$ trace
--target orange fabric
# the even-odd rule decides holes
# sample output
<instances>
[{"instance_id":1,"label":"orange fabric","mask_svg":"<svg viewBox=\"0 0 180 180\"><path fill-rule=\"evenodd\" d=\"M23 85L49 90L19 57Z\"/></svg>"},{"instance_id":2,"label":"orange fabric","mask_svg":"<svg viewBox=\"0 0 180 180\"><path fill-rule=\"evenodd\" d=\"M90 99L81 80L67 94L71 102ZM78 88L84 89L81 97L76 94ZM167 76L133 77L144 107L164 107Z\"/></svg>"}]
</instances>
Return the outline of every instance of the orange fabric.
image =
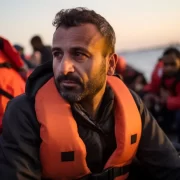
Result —
<instances>
[{"instance_id":1,"label":"orange fabric","mask_svg":"<svg viewBox=\"0 0 180 180\"><path fill-rule=\"evenodd\" d=\"M129 174L125 174L127 175L120 176L115 178L114 180L126 180L128 178Z\"/></svg>"},{"instance_id":2,"label":"orange fabric","mask_svg":"<svg viewBox=\"0 0 180 180\"><path fill-rule=\"evenodd\" d=\"M45 177L49 177L53 179L60 177L62 178L67 177L70 179L73 179L73 177L83 176L90 172L87 166L86 161L86 148L82 140L80 139L77 128L77 125L72 115L70 106L59 94L54 84L54 80L52 79L46 83L37 93L35 106L37 118L41 125L40 134L42 142L40 149L40 154L41 162L43 166L43 174ZM61 163L60 158L60 152L66 152L69 151L75 151L75 160L77 161Z\"/></svg>"},{"instance_id":3,"label":"orange fabric","mask_svg":"<svg viewBox=\"0 0 180 180\"><path fill-rule=\"evenodd\" d=\"M0 68L0 88L1 88L10 94L14 97L19 95L25 92L25 83L23 79L20 76L15 70L11 68L12 69L4 68ZM2 127L2 119L6 108L7 102L8 104L9 99L4 96L0 94L0 130Z\"/></svg>"},{"instance_id":4,"label":"orange fabric","mask_svg":"<svg viewBox=\"0 0 180 180\"><path fill-rule=\"evenodd\" d=\"M125 71L126 67L127 66L126 61L122 56L118 56L118 60L116 66L116 73L123 75L124 71Z\"/></svg>"},{"instance_id":5,"label":"orange fabric","mask_svg":"<svg viewBox=\"0 0 180 180\"><path fill-rule=\"evenodd\" d=\"M0 71L0 88L12 95L14 97L15 97L25 92L25 83L24 81L19 74L19 73L14 70L14 68L2 68L1 66ZM3 50L7 51L6 53L10 52L8 53L9 57L4 53L0 49L0 63L9 62L13 64L13 65L16 64L17 65L16 68L20 68L22 60L21 61L20 56L16 55L18 54L16 51L7 40L3 39ZM7 104L9 100L8 98L0 94L0 134L2 130L2 120ZM14 58L10 59L12 55L12 57ZM0 38L2 38L1 36ZM13 61L14 59L14 63Z\"/></svg>"},{"instance_id":6,"label":"orange fabric","mask_svg":"<svg viewBox=\"0 0 180 180\"><path fill-rule=\"evenodd\" d=\"M9 62L9 60L7 56L0 50L0 63Z\"/></svg>"},{"instance_id":7,"label":"orange fabric","mask_svg":"<svg viewBox=\"0 0 180 180\"><path fill-rule=\"evenodd\" d=\"M16 67L13 63L15 63L11 60L10 59L7 55L0 50L0 63L2 63L7 62L11 64L12 68L16 70L22 78L26 81L26 80L30 74L32 72L28 72L22 71L24 72L18 72L19 68L23 68L19 66L20 67ZM17 61L18 63L19 61L17 60L19 60L17 56L17 59L14 57ZM24 64L23 65L24 67Z\"/></svg>"},{"instance_id":8,"label":"orange fabric","mask_svg":"<svg viewBox=\"0 0 180 180\"><path fill-rule=\"evenodd\" d=\"M38 121L41 125L40 132L40 136L42 140L40 151L40 157L42 165L43 177L48 178L55 180L60 178L66 180L75 179L91 173L87 165L86 160L86 149L85 145L82 140L79 136L76 122L73 117L70 106L59 94L55 86L53 77L37 92L35 100L35 108ZM141 135L141 118L134 100L129 91L122 81L116 77L107 77L107 82L112 88L115 94L116 103L115 114L115 131L117 146L117 148L109 159L105 166L105 169L111 167L117 167L129 164L132 160L136 153L139 142ZM68 152L70 151L74 151L74 161L68 162L61 162L61 152ZM131 136L137 133L137 140L135 144L131 144ZM125 180L128 174L115 178L117 180Z\"/></svg>"},{"instance_id":9,"label":"orange fabric","mask_svg":"<svg viewBox=\"0 0 180 180\"><path fill-rule=\"evenodd\" d=\"M34 70L35 69L29 69L27 73L27 78L31 75Z\"/></svg>"},{"instance_id":10,"label":"orange fabric","mask_svg":"<svg viewBox=\"0 0 180 180\"><path fill-rule=\"evenodd\" d=\"M105 167L105 168L113 166L114 167L118 167L124 165L124 162L129 163L130 163L135 154L137 149L138 143L132 144L131 143L131 135L137 134L137 142L141 141L140 140L141 134L141 120L140 115L134 100L131 94L128 89L123 83L122 81L115 77L109 77L107 82L110 85L114 92L116 101L115 108L115 133L117 144L117 148L108 161Z\"/></svg>"},{"instance_id":11,"label":"orange fabric","mask_svg":"<svg viewBox=\"0 0 180 180\"><path fill-rule=\"evenodd\" d=\"M157 93L159 89L161 81L161 80L163 73L163 62L161 61L159 62L155 65L155 66L154 70L153 70L150 83L145 86L144 89L145 92Z\"/></svg>"}]
</instances>

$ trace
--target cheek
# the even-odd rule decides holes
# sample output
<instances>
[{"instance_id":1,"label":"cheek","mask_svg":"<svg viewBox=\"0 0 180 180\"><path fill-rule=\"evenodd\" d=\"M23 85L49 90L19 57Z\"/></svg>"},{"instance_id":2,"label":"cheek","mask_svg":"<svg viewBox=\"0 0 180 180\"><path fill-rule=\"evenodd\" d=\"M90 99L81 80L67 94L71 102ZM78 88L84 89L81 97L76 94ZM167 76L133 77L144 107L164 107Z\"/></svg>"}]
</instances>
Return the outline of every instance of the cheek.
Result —
<instances>
[{"instance_id":1,"label":"cheek","mask_svg":"<svg viewBox=\"0 0 180 180\"><path fill-rule=\"evenodd\" d=\"M106 72L107 74L110 68L110 66L109 61L106 61Z\"/></svg>"},{"instance_id":2,"label":"cheek","mask_svg":"<svg viewBox=\"0 0 180 180\"><path fill-rule=\"evenodd\" d=\"M96 65L92 59L88 59L86 62L82 63L80 63L76 64L76 69L77 73L81 75L82 76L87 79L93 72L94 71L95 71L97 65Z\"/></svg>"},{"instance_id":3,"label":"cheek","mask_svg":"<svg viewBox=\"0 0 180 180\"><path fill-rule=\"evenodd\" d=\"M86 64L82 64L84 65L80 65L78 69L77 67L77 73L80 75L84 82L86 82L90 79L92 70L93 68L90 66Z\"/></svg>"},{"instance_id":4,"label":"cheek","mask_svg":"<svg viewBox=\"0 0 180 180\"><path fill-rule=\"evenodd\" d=\"M58 66L59 68L57 61L53 60L53 72L55 77L59 76L58 75Z\"/></svg>"},{"instance_id":5,"label":"cheek","mask_svg":"<svg viewBox=\"0 0 180 180\"><path fill-rule=\"evenodd\" d=\"M100 67L101 63L100 65L99 61L93 60L89 60L88 64L87 62L86 71L87 75L91 77L95 75L98 71Z\"/></svg>"},{"instance_id":6,"label":"cheek","mask_svg":"<svg viewBox=\"0 0 180 180\"><path fill-rule=\"evenodd\" d=\"M177 62L177 67L176 65L177 69L180 69L180 62Z\"/></svg>"}]
</instances>

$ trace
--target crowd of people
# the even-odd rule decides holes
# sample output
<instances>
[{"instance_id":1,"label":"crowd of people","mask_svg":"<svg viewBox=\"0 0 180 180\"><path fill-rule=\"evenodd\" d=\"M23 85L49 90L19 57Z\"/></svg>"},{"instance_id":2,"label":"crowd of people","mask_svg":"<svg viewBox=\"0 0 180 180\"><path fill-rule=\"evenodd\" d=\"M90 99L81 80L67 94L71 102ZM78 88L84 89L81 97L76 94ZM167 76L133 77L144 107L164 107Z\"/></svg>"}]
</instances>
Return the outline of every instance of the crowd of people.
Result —
<instances>
[{"instance_id":1,"label":"crowd of people","mask_svg":"<svg viewBox=\"0 0 180 180\"><path fill-rule=\"evenodd\" d=\"M74 8L66 10L62 10L56 14L53 24L56 28L53 38L52 47L44 45L40 36L33 36L30 42L34 53L29 57L25 55L23 46L17 44L13 45L7 37L0 37L0 163L0 180L21 180L62 179L69 180L73 179L90 180L96 179L121 180L130 179L134 180L147 179L180 180L180 159L178 153L169 138L172 133L177 137L177 142L180 143L180 51L174 47L168 47L157 61L151 76L151 81L148 83L144 75L129 65L123 57L115 53L115 33L110 24L100 15L93 11L83 8Z\"/></svg>"},{"instance_id":2,"label":"crowd of people","mask_svg":"<svg viewBox=\"0 0 180 180\"><path fill-rule=\"evenodd\" d=\"M158 59L156 64L152 73L150 82L147 82L143 74L139 72L131 67L125 65L124 60L120 57L119 61L123 61L122 65L117 63L117 68L116 73L121 74L125 83L129 88L134 90L142 99L145 104L149 110L153 115L164 132L171 137L173 141L180 143L180 51L175 47L168 47L164 51L160 58Z\"/></svg>"}]
</instances>

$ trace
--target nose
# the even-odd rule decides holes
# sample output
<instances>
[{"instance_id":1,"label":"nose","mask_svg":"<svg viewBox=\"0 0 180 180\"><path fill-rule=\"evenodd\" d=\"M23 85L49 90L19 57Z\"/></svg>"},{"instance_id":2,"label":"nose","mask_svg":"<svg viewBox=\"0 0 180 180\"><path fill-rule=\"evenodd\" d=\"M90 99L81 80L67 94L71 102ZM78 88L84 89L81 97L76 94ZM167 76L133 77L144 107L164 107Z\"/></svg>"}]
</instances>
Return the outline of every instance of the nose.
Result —
<instances>
[{"instance_id":1,"label":"nose","mask_svg":"<svg viewBox=\"0 0 180 180\"><path fill-rule=\"evenodd\" d=\"M74 71L74 66L73 61L70 57L66 56L64 56L61 61L60 64L59 68L61 69L59 69L61 74L66 75L69 73L75 72Z\"/></svg>"}]
</instances>

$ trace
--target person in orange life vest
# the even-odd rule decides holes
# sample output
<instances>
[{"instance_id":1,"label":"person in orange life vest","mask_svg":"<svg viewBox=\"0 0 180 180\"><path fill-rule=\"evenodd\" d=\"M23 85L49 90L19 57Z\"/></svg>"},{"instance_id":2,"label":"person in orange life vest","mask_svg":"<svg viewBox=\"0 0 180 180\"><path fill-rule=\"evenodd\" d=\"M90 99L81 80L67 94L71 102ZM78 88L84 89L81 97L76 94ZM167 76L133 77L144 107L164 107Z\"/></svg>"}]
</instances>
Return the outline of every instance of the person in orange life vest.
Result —
<instances>
[{"instance_id":1,"label":"person in orange life vest","mask_svg":"<svg viewBox=\"0 0 180 180\"><path fill-rule=\"evenodd\" d=\"M36 65L32 63L30 57L28 60L24 53L24 48L21 46L17 44L15 44L14 47L19 53L19 54L21 58L27 66L28 67L28 71L26 76L28 77L33 71L35 69Z\"/></svg>"},{"instance_id":2,"label":"person in orange life vest","mask_svg":"<svg viewBox=\"0 0 180 180\"><path fill-rule=\"evenodd\" d=\"M33 62L30 61L30 59L27 59L24 52L24 48L20 45L19 44L15 44L14 47L19 53L19 54L21 58L31 71L33 69L35 68L35 65L31 63Z\"/></svg>"},{"instance_id":3,"label":"person in orange life vest","mask_svg":"<svg viewBox=\"0 0 180 180\"><path fill-rule=\"evenodd\" d=\"M180 109L180 68L180 51L175 48L168 48L165 52L163 58L162 57L163 65L163 75L161 79L161 83L159 91L160 91L161 102L163 103L167 103L167 108L170 110L176 110Z\"/></svg>"},{"instance_id":4,"label":"person in orange life vest","mask_svg":"<svg viewBox=\"0 0 180 180\"><path fill-rule=\"evenodd\" d=\"M179 65L180 57L180 52L175 48L171 47L166 49L162 56L161 61L163 64L163 69L162 76L156 79L157 81L153 83L156 84L156 88L151 88L150 94L145 95L144 99L151 107L155 107L154 103L158 104L159 108L157 113L156 110L152 110L155 117L156 116L164 119L160 124L164 131L168 133L170 131L173 124L173 118L175 122L175 119L176 113L180 108L180 97L179 99L180 93L180 75L179 71L180 67ZM151 103L147 102L149 101L153 102Z\"/></svg>"},{"instance_id":5,"label":"person in orange life vest","mask_svg":"<svg viewBox=\"0 0 180 180\"><path fill-rule=\"evenodd\" d=\"M22 61L18 55L18 53L13 48L10 43L6 39L2 38L0 38L0 45L1 43L0 50L0 134L2 131L2 120L8 101L14 97L24 93L25 87L25 82L20 75L14 68L19 69L23 67L23 65ZM14 66L15 68L11 67ZM13 59L10 58L12 57Z\"/></svg>"},{"instance_id":6,"label":"person in orange life vest","mask_svg":"<svg viewBox=\"0 0 180 180\"><path fill-rule=\"evenodd\" d=\"M20 179L27 180L32 179L36 180L45 179L79 179L83 180L88 179L92 179L125 180L128 176L133 179L138 173L131 168L134 163L133 160L137 158L142 166L143 172L149 177L156 179L171 180L180 179L180 162L178 154L169 140L162 131L141 100L133 91L128 89L124 83L117 77L113 76L117 60L117 56L114 51L115 47L115 34L113 29L109 23L100 15L94 11L83 8L74 8L58 12L53 23L56 28L53 38L52 48L53 60L43 64L37 67L30 76L27 81L25 94L15 98L9 102L3 120L3 132L0 138L0 179L5 180L9 179L14 180ZM141 173L139 177L143 177Z\"/></svg>"},{"instance_id":7,"label":"person in orange life vest","mask_svg":"<svg viewBox=\"0 0 180 180\"><path fill-rule=\"evenodd\" d=\"M178 115L180 111L180 53L178 49L174 48L168 48L165 54L162 59L163 61L163 76L161 80L161 83L159 91L160 101L162 108L162 112L164 119L164 121L162 125L161 125L165 131L168 131L173 124L173 120L178 123L178 141L180 141L180 132L179 134L180 126L180 120Z\"/></svg>"},{"instance_id":8,"label":"person in orange life vest","mask_svg":"<svg viewBox=\"0 0 180 180\"><path fill-rule=\"evenodd\" d=\"M8 63L10 63L12 67L13 68L19 73L24 80L28 79L27 78L28 68L21 58L18 52L17 51L9 41L5 38L1 36L0 37L0 48L4 56L6 56L8 60Z\"/></svg>"},{"instance_id":9,"label":"person in orange life vest","mask_svg":"<svg viewBox=\"0 0 180 180\"><path fill-rule=\"evenodd\" d=\"M153 114L155 117L158 116L158 111L157 113L155 109L153 108L157 106L154 106L154 102L158 101L159 98L156 98L158 97L154 95L157 94L159 90L160 84L161 86L161 81L163 74L163 63L162 58L166 53L166 49L163 53L162 57L158 59L158 62L156 64L152 73L150 83L148 83L148 84L144 86L143 91L143 97L142 97L145 103L148 108Z\"/></svg>"}]
</instances>

